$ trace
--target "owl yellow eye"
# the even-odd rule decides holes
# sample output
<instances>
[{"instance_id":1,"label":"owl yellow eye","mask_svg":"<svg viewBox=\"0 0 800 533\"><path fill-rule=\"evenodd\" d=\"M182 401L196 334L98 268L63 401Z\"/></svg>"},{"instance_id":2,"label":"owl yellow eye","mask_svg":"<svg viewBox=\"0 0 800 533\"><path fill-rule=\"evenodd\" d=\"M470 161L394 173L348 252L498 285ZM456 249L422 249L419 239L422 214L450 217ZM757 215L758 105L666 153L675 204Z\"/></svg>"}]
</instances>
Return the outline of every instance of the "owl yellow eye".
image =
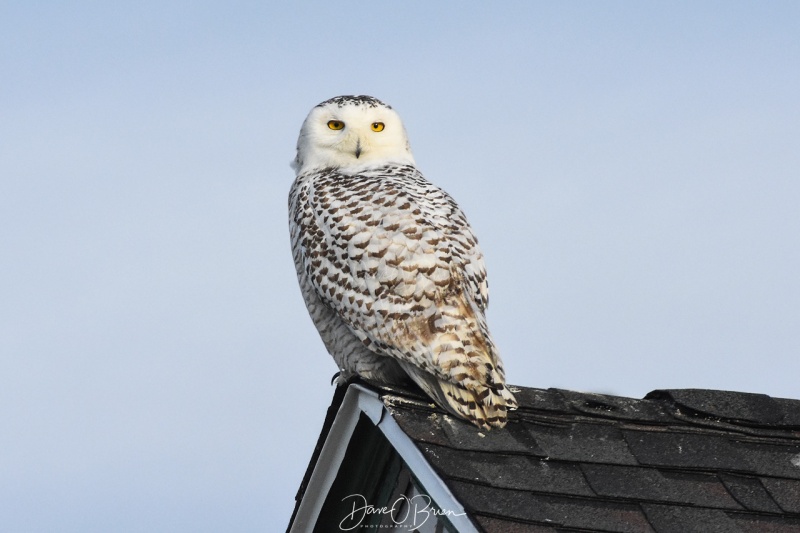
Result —
<instances>
[{"instance_id":1,"label":"owl yellow eye","mask_svg":"<svg viewBox=\"0 0 800 533\"><path fill-rule=\"evenodd\" d=\"M376 132L380 132L384 130L385 126L384 123L380 122L375 122L371 124L371 129Z\"/></svg>"},{"instance_id":2,"label":"owl yellow eye","mask_svg":"<svg viewBox=\"0 0 800 533\"><path fill-rule=\"evenodd\" d=\"M344 122L337 120L329 120L327 124L330 129L333 130L342 130L344 127Z\"/></svg>"}]
</instances>

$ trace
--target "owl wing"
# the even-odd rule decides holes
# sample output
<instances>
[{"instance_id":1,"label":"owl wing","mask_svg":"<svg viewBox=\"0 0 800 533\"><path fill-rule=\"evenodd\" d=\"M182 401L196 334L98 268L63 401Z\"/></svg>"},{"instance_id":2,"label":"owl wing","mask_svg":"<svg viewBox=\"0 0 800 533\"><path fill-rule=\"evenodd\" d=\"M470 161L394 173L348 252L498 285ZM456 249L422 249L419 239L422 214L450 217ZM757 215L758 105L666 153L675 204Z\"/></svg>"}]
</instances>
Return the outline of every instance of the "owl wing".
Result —
<instances>
[{"instance_id":1,"label":"owl wing","mask_svg":"<svg viewBox=\"0 0 800 533\"><path fill-rule=\"evenodd\" d=\"M443 407L480 425L503 425L506 409L516 406L505 387L502 365L483 316L488 303L488 288L482 254L465 216L452 198L423 178L412 166L391 166L354 175L341 174L333 170L321 171L297 192L295 202L306 206L295 211L295 224L302 229L299 243L303 252L303 266L320 299L340 316L352 331L370 350L395 358L408 374Z\"/></svg>"}]
</instances>

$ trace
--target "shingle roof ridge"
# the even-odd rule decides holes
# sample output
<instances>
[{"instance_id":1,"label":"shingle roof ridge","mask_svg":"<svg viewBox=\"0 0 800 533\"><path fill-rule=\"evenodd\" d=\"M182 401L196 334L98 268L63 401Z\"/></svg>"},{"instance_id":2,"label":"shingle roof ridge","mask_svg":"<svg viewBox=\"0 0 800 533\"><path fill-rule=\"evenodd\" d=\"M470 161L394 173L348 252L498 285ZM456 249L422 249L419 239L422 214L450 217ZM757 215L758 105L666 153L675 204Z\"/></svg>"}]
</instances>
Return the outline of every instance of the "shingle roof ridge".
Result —
<instances>
[{"instance_id":1,"label":"shingle roof ridge","mask_svg":"<svg viewBox=\"0 0 800 533\"><path fill-rule=\"evenodd\" d=\"M650 392L642 399L592 392L583 392L554 388L545 389L529 387L511 386L520 404L519 408L511 417L538 424L562 424L570 420L622 422L642 426L662 426L672 431L685 431L691 433L695 430L711 429L760 438L793 439L800 438L800 400L776 398L763 394L705 389L661 389ZM377 388L389 408L394 403L412 402L418 407L437 412L434 406L424 397L414 392L396 388Z\"/></svg>"},{"instance_id":2,"label":"shingle roof ridge","mask_svg":"<svg viewBox=\"0 0 800 533\"><path fill-rule=\"evenodd\" d=\"M670 406L680 417L687 415L693 418L724 422L732 425L756 428L783 428L800 430L800 400L776 398L763 394L705 389L664 389L650 392L645 396L645 400L658 401Z\"/></svg>"}]
</instances>

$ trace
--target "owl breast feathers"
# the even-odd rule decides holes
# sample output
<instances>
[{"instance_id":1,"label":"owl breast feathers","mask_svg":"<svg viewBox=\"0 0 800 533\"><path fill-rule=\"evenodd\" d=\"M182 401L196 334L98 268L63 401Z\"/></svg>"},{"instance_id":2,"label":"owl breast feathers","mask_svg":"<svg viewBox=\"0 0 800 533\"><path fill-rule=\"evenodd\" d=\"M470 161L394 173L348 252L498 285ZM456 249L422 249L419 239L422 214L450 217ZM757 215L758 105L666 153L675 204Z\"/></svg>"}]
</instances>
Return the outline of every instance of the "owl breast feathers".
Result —
<instances>
[{"instance_id":1,"label":"owl breast feathers","mask_svg":"<svg viewBox=\"0 0 800 533\"><path fill-rule=\"evenodd\" d=\"M508 410L516 408L516 400L506 387L503 367L487 326L488 285L481 251L463 212L448 194L426 180L415 166L403 125L395 111L375 98L364 96L341 96L322 103L313 109L301 128L294 168L298 174L289 194L290 231L294 260L302 293L312 319L341 372L340 380L355 375L375 384L401 386L410 379L444 409L482 428L505 426Z\"/></svg>"}]
</instances>

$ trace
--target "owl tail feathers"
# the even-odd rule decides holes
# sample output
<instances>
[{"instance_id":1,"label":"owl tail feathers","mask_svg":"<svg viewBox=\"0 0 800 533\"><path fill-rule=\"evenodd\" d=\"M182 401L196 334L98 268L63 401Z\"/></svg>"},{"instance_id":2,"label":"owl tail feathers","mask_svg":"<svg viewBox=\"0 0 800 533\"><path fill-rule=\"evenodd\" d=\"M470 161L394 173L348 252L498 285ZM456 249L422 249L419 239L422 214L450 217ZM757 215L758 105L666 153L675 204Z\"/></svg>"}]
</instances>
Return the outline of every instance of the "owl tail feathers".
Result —
<instances>
[{"instance_id":1,"label":"owl tail feathers","mask_svg":"<svg viewBox=\"0 0 800 533\"><path fill-rule=\"evenodd\" d=\"M482 429L488 430L492 427L503 428L506 424L508 411L518 408L516 400L510 391L501 383L486 385L471 383L472 388L460 383L441 380L434 375L425 372L410 364L402 365L411 378L440 406L455 416L466 420Z\"/></svg>"}]
</instances>

